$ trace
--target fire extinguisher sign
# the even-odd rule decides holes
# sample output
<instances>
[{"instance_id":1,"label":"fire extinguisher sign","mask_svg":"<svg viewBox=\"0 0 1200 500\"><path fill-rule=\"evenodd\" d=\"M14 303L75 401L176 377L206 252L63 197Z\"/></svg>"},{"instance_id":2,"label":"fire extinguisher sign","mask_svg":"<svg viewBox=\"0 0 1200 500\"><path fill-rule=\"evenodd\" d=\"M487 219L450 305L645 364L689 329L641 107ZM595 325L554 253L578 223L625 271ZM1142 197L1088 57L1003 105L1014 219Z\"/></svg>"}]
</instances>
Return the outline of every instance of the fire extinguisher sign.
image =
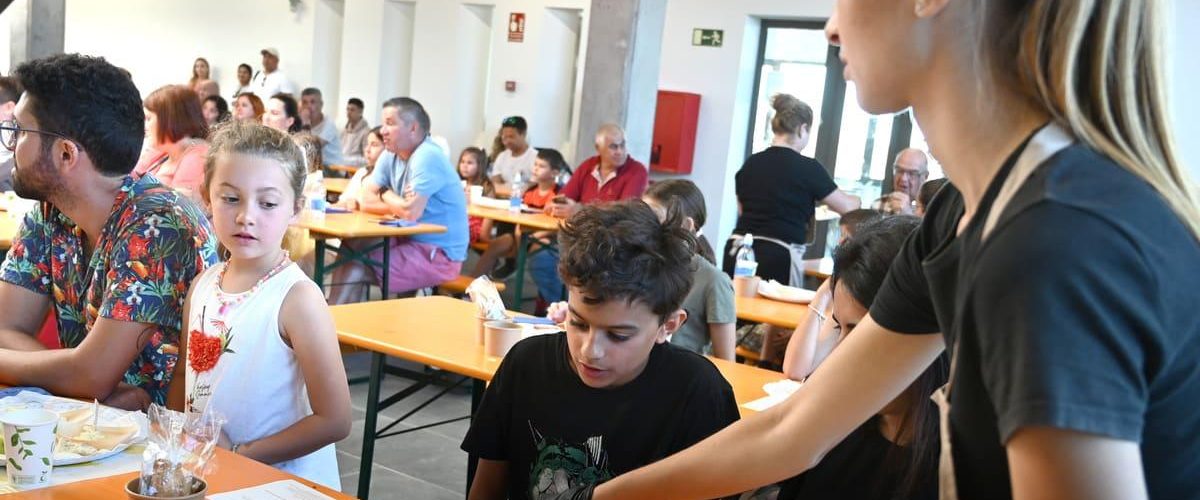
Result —
<instances>
[{"instance_id":1,"label":"fire extinguisher sign","mask_svg":"<svg viewBox=\"0 0 1200 500\"><path fill-rule=\"evenodd\" d=\"M525 13L517 12L512 12L509 17L508 28L508 42L521 43L524 41L525 25Z\"/></svg>"}]
</instances>

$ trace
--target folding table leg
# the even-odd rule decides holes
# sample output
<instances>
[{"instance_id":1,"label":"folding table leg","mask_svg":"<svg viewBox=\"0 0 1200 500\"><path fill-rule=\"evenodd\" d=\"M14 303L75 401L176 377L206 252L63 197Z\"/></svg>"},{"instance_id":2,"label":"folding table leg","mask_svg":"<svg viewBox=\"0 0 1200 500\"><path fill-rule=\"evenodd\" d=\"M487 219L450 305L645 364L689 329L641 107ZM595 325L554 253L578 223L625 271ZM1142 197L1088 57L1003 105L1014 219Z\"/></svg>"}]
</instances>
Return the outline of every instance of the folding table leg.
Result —
<instances>
[{"instance_id":1,"label":"folding table leg","mask_svg":"<svg viewBox=\"0 0 1200 500\"><path fill-rule=\"evenodd\" d=\"M379 396L386 358L382 353L372 352L372 358L367 400L360 465L359 481L357 495L361 500L366 500L369 496L374 449L377 431L377 424Z\"/></svg>"}]
</instances>

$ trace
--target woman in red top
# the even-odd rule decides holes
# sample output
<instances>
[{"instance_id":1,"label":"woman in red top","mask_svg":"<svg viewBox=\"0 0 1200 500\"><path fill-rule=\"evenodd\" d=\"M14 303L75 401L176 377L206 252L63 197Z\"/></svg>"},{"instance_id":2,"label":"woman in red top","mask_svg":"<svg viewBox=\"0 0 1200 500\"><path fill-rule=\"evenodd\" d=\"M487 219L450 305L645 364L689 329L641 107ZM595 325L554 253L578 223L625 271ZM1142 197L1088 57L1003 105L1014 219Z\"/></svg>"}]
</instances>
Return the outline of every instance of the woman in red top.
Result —
<instances>
[{"instance_id":1,"label":"woman in red top","mask_svg":"<svg viewBox=\"0 0 1200 500\"><path fill-rule=\"evenodd\" d=\"M204 175L204 165L208 147L204 139L208 132L198 96L190 89L181 85L167 85L151 93L144 101L146 139L149 147L144 151L134 171L136 175L152 174L165 185L196 198Z\"/></svg>"}]
</instances>

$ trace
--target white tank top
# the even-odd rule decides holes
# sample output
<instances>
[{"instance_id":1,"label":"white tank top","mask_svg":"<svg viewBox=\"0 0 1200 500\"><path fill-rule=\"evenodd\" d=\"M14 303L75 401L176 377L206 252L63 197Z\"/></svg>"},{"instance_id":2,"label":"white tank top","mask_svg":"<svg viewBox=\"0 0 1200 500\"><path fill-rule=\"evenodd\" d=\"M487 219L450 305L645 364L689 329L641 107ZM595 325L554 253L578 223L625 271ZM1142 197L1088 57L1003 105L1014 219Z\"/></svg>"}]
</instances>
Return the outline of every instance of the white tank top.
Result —
<instances>
[{"instance_id":1,"label":"white tank top","mask_svg":"<svg viewBox=\"0 0 1200 500\"><path fill-rule=\"evenodd\" d=\"M245 443L276 434L312 413L303 376L293 350L282 339L279 329L279 314L282 302L293 285L308 278L295 263L291 263L238 304L230 306L226 317L221 317L219 295L232 300L241 294L226 294L219 289L218 278L226 262L207 270L197 279L190 307L186 380L187 411L203 411L207 406L221 413L227 420L222 429L233 443ZM271 465L279 469L341 491L334 443L330 444L308 455Z\"/></svg>"}]
</instances>

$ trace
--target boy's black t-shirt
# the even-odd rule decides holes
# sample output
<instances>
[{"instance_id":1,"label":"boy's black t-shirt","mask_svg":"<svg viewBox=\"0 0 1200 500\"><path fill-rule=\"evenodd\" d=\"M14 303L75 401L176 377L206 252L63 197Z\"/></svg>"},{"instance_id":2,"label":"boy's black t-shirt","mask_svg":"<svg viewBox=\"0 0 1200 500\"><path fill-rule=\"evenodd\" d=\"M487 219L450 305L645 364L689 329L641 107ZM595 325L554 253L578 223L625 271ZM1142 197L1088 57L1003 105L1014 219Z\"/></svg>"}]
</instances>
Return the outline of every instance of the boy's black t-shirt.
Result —
<instances>
[{"instance_id":1,"label":"boy's black t-shirt","mask_svg":"<svg viewBox=\"0 0 1200 500\"><path fill-rule=\"evenodd\" d=\"M738 420L738 409L730 386L711 362L700 355L666 344L654 345L643 373L629 383L611 390L595 389L585 386L570 366L566 333L530 337L515 345L502 362L484 396L461 448L483 459L508 461L508 496L512 499L536 499L550 497L572 486L584 483L598 483L680 451Z\"/></svg>"},{"instance_id":2,"label":"boy's black t-shirt","mask_svg":"<svg viewBox=\"0 0 1200 500\"><path fill-rule=\"evenodd\" d=\"M1200 343L1200 245L1180 219L1149 185L1091 149L1077 144L1058 152L1032 174L1005 208L999 223L985 241L980 242L981 224L991 207L987 197L969 226L956 238L956 227L964 211L962 195L948 184L931 203L921 228L910 237L894 264L869 312L885 329L914 334L944 332L949 350L960 344L951 397L952 449L960 498L1011 498L1011 490L1005 443L1023 426L1048 426L1139 443L1146 484L1152 498L1194 498L1200 490ZM999 175L988 192L994 193L1004 179Z\"/></svg>"},{"instance_id":3,"label":"boy's black t-shirt","mask_svg":"<svg viewBox=\"0 0 1200 500\"><path fill-rule=\"evenodd\" d=\"M788 243L801 244L806 243L808 223L814 214L816 203L837 189L837 185L824 167L814 159L806 157L789 148L773 146L749 157L735 176L735 191L742 210L733 233L743 235L747 233L775 238Z\"/></svg>"}]
</instances>

